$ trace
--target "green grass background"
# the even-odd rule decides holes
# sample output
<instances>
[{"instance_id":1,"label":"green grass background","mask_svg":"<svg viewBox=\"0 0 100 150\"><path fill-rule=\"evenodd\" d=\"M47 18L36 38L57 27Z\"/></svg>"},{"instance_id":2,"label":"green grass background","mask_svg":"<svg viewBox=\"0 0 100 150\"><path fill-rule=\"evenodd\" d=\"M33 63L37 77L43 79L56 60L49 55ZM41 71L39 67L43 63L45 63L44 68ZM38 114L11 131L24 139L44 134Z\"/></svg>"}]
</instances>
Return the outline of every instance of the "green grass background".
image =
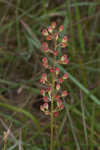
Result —
<instances>
[{"instance_id":1,"label":"green grass background","mask_svg":"<svg viewBox=\"0 0 100 150\"><path fill-rule=\"evenodd\" d=\"M49 140L50 133L49 124L49 117L41 113L39 109L41 96L39 96L40 86L39 80L43 69L41 63L41 59L44 55L41 49L41 43L44 39L41 35L41 30L49 25L51 21L56 21L58 25L63 24L65 28L63 34L68 36L69 42L66 52L68 54L70 62L68 66L63 68L61 65L60 68L63 73L67 71L69 75L69 79L64 85L71 95L66 99L64 101L65 109L55 121L55 131L54 150L100 150L100 79L100 4L99 0L37 0L39 1L33 0L0 0L0 148L3 150L48 150L50 141ZM11 132L10 137L4 145L3 134L10 126Z\"/></svg>"}]
</instances>

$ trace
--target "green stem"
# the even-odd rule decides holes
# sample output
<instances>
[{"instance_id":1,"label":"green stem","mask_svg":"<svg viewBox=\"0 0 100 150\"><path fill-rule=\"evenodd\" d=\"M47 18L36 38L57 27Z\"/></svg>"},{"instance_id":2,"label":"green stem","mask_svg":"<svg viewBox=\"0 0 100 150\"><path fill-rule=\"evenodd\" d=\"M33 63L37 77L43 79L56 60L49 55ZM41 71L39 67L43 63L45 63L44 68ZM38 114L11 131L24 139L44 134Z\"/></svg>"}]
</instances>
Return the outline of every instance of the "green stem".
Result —
<instances>
[{"instance_id":1,"label":"green stem","mask_svg":"<svg viewBox=\"0 0 100 150\"><path fill-rule=\"evenodd\" d=\"M54 73L52 76L52 93L51 106L51 121L50 119L51 123L51 129L50 142L50 150L53 150L53 133L54 135L53 131L54 133L54 127L53 126L54 122L53 111L53 106L54 96L53 92L54 94L54 87L55 83L54 78Z\"/></svg>"},{"instance_id":2,"label":"green stem","mask_svg":"<svg viewBox=\"0 0 100 150\"><path fill-rule=\"evenodd\" d=\"M54 129L54 118L53 114L54 106L54 100L55 90L54 92L55 84L55 75L56 74L52 73L52 91L51 104L51 113L50 124L51 128L50 141L50 150L53 150L53 142L54 140L53 141ZM53 59L54 63L53 66L55 70L56 62L56 56L54 56L54 61ZM57 47L56 41L55 39L54 41L55 49L56 51L56 45Z\"/></svg>"},{"instance_id":3,"label":"green stem","mask_svg":"<svg viewBox=\"0 0 100 150\"><path fill-rule=\"evenodd\" d=\"M4 145L3 150L6 150L6 143L4 143Z\"/></svg>"}]
</instances>

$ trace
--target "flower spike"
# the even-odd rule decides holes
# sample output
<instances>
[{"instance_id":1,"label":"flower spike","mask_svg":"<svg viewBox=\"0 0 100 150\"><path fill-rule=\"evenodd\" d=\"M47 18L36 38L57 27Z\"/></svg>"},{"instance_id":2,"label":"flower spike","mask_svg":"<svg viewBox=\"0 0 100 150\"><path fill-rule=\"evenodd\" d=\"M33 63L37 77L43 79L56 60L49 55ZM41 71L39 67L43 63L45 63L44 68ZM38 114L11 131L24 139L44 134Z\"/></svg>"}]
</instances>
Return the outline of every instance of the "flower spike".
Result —
<instances>
[{"instance_id":1,"label":"flower spike","mask_svg":"<svg viewBox=\"0 0 100 150\"><path fill-rule=\"evenodd\" d=\"M43 84L43 88L40 91L41 95L43 96L43 100L44 104L40 106L40 110L46 115L50 115L56 117L58 117L59 113L63 108L64 110L63 100L68 94L69 93L65 90L63 90L63 86L62 86L66 79L67 81L68 77L68 74L66 73L62 75L61 72L60 68L58 67L59 63L61 65L67 65L69 62L67 54L65 53L61 55L60 56L59 49L59 48L63 48L67 47L68 43L68 38L66 35L62 37L61 36L60 31L61 33L64 29L64 26L62 25L59 26L57 30L57 26L56 22L52 22L50 26L46 27L48 28L42 30L42 34L45 38L45 42L42 43L42 48L45 55L42 59L42 64L44 68L45 70L46 68L47 73L43 73L41 78L40 79L40 83ZM49 54L52 58L52 62L50 64L49 59ZM49 103L51 108L49 109ZM48 58L47 56L46 54L48 54Z\"/></svg>"}]
</instances>

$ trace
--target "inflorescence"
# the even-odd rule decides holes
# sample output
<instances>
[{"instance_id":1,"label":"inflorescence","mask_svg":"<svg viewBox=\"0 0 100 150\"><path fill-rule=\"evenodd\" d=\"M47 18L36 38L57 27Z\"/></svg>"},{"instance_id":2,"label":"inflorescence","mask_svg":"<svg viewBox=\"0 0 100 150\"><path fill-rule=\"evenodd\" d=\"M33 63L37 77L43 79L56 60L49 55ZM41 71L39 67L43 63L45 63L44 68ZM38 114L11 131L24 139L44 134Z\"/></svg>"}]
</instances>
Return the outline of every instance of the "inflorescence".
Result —
<instances>
[{"instance_id":1,"label":"inflorescence","mask_svg":"<svg viewBox=\"0 0 100 150\"><path fill-rule=\"evenodd\" d=\"M43 57L42 59L42 63L44 68L49 70L48 73L43 73L41 78L40 79L40 83L43 84L43 88L40 91L40 92L43 97L44 104L42 105L40 105L40 110L44 112L46 115L50 115L51 113L50 107L49 103L52 103L52 100L54 104L53 111L52 109L54 117L57 117L59 113L64 107L62 100L62 98L67 96L68 94L69 93L65 90L62 90L62 85L64 81L68 79L68 74L66 73L62 75L60 69L58 68L59 64L67 65L69 61L68 58L69 57L65 54L61 56L60 55L58 49L59 47L63 48L67 47L68 43L68 39L67 36L65 36L62 38L60 37L61 33L64 29L64 27L65 26L61 25L57 28L56 22L52 22L50 26L47 29L43 29L42 31L42 35L45 36L45 42L42 43L42 48L44 53L49 55L53 57L52 65L49 61L47 57ZM53 48L50 48L51 45L53 45ZM51 40L51 44L50 42Z\"/></svg>"}]
</instances>

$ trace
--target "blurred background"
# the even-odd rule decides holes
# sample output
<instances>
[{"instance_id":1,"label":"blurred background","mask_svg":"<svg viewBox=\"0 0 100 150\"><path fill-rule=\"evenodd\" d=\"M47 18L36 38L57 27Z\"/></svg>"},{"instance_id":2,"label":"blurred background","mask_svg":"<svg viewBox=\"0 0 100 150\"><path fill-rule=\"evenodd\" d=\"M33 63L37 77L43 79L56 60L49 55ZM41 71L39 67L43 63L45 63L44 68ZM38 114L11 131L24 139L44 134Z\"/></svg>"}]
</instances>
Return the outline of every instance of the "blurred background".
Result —
<instances>
[{"instance_id":1,"label":"blurred background","mask_svg":"<svg viewBox=\"0 0 100 150\"><path fill-rule=\"evenodd\" d=\"M0 0L0 149L6 148L6 150L49 150L50 122L49 117L44 115L40 110L40 106L42 102L40 92L40 84L39 80L43 69L41 61L44 55L41 48L41 43L44 39L41 35L41 30L49 25L52 21L56 21L58 26L62 24L65 28L63 34L68 36L69 43L65 53L68 54L70 62L67 67L60 67L63 73L67 71L69 74L69 80L64 84L64 88L68 90L70 94L64 101L65 108L55 120L55 126L54 124L55 131L54 150L100 150L100 85L100 0ZM11 133L4 144L4 132L8 131L9 128Z\"/></svg>"}]
</instances>

